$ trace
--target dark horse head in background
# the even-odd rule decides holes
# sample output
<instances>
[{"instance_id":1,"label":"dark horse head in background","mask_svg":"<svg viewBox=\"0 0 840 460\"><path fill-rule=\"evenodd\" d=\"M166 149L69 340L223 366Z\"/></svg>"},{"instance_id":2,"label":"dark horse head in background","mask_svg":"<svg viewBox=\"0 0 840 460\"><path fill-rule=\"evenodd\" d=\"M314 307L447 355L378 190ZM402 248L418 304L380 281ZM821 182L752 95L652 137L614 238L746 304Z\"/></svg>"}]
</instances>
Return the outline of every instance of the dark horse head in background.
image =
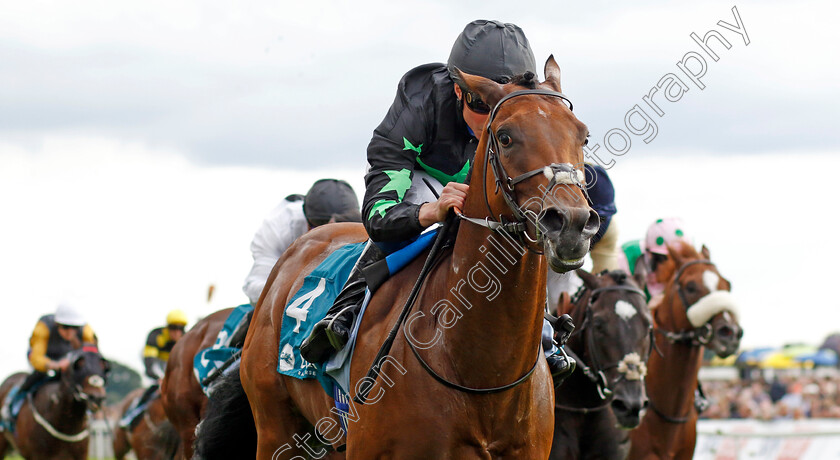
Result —
<instances>
[{"instance_id":1,"label":"dark horse head in background","mask_svg":"<svg viewBox=\"0 0 840 460\"><path fill-rule=\"evenodd\" d=\"M61 374L61 385L64 391L68 391L72 393L74 399L79 402L84 402L88 410L97 411L101 408L106 396L105 387L107 375L110 369L110 364L99 352L95 345L85 344L81 349L71 352L68 356L70 363L69 369Z\"/></svg>"},{"instance_id":2,"label":"dark horse head in background","mask_svg":"<svg viewBox=\"0 0 840 460\"><path fill-rule=\"evenodd\" d=\"M567 352L574 355L579 362L575 372L556 393L555 432L551 458L582 458L594 455L598 458L620 458L624 434L614 435L613 426L632 429L640 423L642 412L647 406L644 378L646 373L646 365L651 349L652 318L639 280L634 279L622 271L603 272L597 276L578 269L584 285L571 301L565 293L560 300L560 313L569 313L578 327L566 345Z\"/></svg>"},{"instance_id":3,"label":"dark horse head in background","mask_svg":"<svg viewBox=\"0 0 840 460\"><path fill-rule=\"evenodd\" d=\"M0 438L0 457L8 448L7 439L11 440L21 455L26 458L62 458L83 459L87 458L89 438L88 413L100 410L104 401L106 376L110 366L93 344L84 344L82 348L69 353L66 357L69 362L67 369L61 373L57 380L47 381L35 394L29 393L17 417L15 433ZM18 373L8 378L0 387L0 398L4 397L11 387L23 381L26 377L26 373Z\"/></svg>"}]
</instances>

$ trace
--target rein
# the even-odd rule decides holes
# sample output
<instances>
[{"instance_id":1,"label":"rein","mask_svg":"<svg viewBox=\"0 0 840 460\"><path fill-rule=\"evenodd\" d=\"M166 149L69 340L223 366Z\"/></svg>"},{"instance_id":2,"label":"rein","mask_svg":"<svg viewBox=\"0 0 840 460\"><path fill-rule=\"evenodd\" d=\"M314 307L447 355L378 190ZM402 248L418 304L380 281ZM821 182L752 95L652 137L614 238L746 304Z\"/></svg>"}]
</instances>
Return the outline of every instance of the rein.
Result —
<instances>
[{"instance_id":1,"label":"rein","mask_svg":"<svg viewBox=\"0 0 840 460\"><path fill-rule=\"evenodd\" d=\"M27 401L29 404L35 421L53 437L62 441L72 443L79 442L85 439L89 436L89 430L87 427L77 434L72 435L64 434L53 427L38 411L35 405L32 397L32 393L27 393Z\"/></svg>"},{"instance_id":2,"label":"rein","mask_svg":"<svg viewBox=\"0 0 840 460\"><path fill-rule=\"evenodd\" d=\"M527 234L527 216L519 207L513 194L515 185L542 172L551 178L542 198L543 203L548 193L557 185L562 184L576 185L582 189L584 194L588 197L586 190L582 183L582 172L575 169L573 165L567 163L550 165L530 171L512 178L508 175L500 161L496 152L500 150L498 140L491 127L501 105L512 98L527 95L545 95L559 98L567 103L569 110L573 110L573 104L563 93L540 89L513 91L500 99L491 111L486 125L490 140L486 145L484 171L484 197L490 216L493 215L486 189L486 177L488 165L492 167L497 191L501 188L505 202L514 216L514 221L509 222L501 214L498 221L492 221L489 216L482 219L468 217L455 207L454 212L459 219L487 228L494 232L502 231L516 236L530 252L542 254L533 250L527 242L539 243L543 240L539 230L539 215L534 214L534 222L537 234L535 239ZM409 295L398 319L376 356L366 376L373 382L378 375L377 365L389 352L398 331L410 311L438 253L440 244L444 239L445 229L442 228L426 260L417 281ZM437 381L446 386L470 394L489 394L501 392L513 388L526 381L533 373L540 360L540 346L537 350L537 358L529 371L512 383L492 388L469 388L447 380L439 375L422 359L410 340L406 337L409 346L423 369ZM355 402L364 404L374 385L367 385L353 398Z\"/></svg>"}]
</instances>

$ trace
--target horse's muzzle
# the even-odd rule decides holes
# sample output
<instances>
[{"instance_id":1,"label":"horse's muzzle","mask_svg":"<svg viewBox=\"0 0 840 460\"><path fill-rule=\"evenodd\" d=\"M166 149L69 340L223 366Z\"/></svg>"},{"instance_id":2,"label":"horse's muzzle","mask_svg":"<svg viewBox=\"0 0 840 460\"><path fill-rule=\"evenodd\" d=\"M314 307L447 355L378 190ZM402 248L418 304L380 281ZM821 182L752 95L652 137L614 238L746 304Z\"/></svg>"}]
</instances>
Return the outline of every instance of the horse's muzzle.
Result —
<instances>
[{"instance_id":1,"label":"horse's muzzle","mask_svg":"<svg viewBox=\"0 0 840 460\"><path fill-rule=\"evenodd\" d=\"M616 398L611 403L611 408L615 416L620 427L624 429L634 429L641 423L642 411L646 409L648 405L648 400L646 396L642 398L634 400Z\"/></svg>"},{"instance_id":2,"label":"horse's muzzle","mask_svg":"<svg viewBox=\"0 0 840 460\"><path fill-rule=\"evenodd\" d=\"M737 352L740 346L740 342L743 335L743 329L735 325L723 324L715 329L711 338L707 346L713 350L718 357L722 358L726 358Z\"/></svg>"},{"instance_id":3,"label":"horse's muzzle","mask_svg":"<svg viewBox=\"0 0 840 460\"><path fill-rule=\"evenodd\" d=\"M581 267L590 248L590 240L598 231L600 224L600 220L597 213L589 207L562 209L548 208L540 220L540 228L544 236L544 249L549 264L552 270L559 273L567 272Z\"/></svg>"}]
</instances>

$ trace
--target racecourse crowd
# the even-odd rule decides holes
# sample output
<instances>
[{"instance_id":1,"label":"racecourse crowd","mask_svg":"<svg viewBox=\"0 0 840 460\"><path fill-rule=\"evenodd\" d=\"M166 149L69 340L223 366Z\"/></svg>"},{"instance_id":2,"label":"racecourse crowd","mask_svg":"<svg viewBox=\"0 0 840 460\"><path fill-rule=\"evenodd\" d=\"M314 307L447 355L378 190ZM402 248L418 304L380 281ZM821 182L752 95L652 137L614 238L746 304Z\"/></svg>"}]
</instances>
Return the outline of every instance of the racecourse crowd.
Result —
<instances>
[{"instance_id":1,"label":"racecourse crowd","mask_svg":"<svg viewBox=\"0 0 840 460\"><path fill-rule=\"evenodd\" d=\"M710 405L699 417L706 419L756 419L768 421L772 420L814 418L840 418L840 376L830 377L798 376L800 377L782 376L768 380L705 381L701 386Z\"/></svg>"}]
</instances>

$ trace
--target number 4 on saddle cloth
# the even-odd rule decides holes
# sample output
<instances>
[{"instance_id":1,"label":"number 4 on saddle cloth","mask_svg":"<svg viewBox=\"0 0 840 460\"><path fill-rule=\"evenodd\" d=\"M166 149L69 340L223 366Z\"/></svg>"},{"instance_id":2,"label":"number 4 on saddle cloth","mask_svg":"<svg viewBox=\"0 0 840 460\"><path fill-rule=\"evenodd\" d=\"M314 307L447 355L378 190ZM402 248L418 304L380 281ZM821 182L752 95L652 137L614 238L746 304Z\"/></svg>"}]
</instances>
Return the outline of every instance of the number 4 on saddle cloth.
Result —
<instances>
[{"instance_id":1,"label":"number 4 on saddle cloth","mask_svg":"<svg viewBox=\"0 0 840 460\"><path fill-rule=\"evenodd\" d=\"M292 298L285 310L279 344L279 355L277 371L282 374L301 379L316 378L330 397L334 397L337 401L345 399L349 386L349 369L357 332L370 298L370 291L367 291L366 296L354 325L347 345L326 362L323 366L317 366L303 359L300 353L300 347L304 340L309 337L316 323L323 319L342 289L357 261L365 248L366 242L344 245L331 254L309 274L305 278L303 285ZM389 276L395 274L418 256L434 242L438 229L433 229L422 234L413 242L385 257L385 263Z\"/></svg>"}]
</instances>

